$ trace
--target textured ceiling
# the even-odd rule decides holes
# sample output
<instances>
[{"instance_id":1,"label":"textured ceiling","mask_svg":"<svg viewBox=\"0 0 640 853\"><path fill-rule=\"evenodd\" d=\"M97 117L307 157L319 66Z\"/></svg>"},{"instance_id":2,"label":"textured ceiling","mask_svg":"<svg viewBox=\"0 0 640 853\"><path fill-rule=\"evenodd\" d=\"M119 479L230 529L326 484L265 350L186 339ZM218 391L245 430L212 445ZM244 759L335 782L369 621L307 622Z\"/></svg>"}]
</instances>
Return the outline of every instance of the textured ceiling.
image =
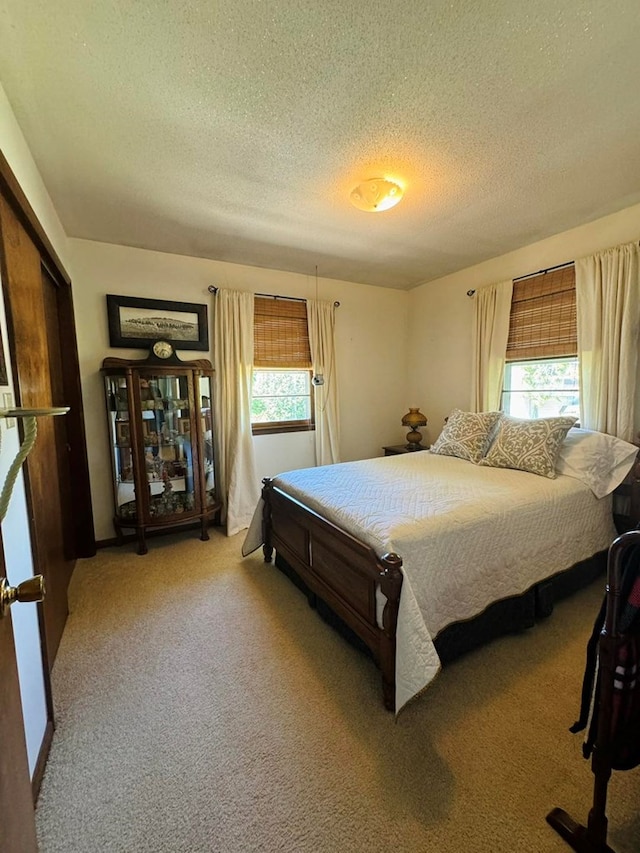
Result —
<instances>
[{"instance_id":1,"label":"textured ceiling","mask_svg":"<svg viewBox=\"0 0 640 853\"><path fill-rule=\"evenodd\" d=\"M182 0L2 0L0 7L0 79L69 236L312 274L382 286L407 288L640 202L640 9L637 0L434 1L410 0ZM377 215L351 207L348 192L364 178L397 177L406 189L399 207Z\"/></svg>"}]
</instances>

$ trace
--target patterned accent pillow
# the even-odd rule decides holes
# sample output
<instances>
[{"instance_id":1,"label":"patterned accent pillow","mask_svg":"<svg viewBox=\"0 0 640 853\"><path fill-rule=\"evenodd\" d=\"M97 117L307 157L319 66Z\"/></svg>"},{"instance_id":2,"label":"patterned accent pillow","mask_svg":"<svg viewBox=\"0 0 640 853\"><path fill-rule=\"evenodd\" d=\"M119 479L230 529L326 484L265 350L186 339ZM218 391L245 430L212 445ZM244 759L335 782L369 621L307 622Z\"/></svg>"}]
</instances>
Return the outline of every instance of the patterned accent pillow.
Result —
<instances>
[{"instance_id":1,"label":"patterned accent pillow","mask_svg":"<svg viewBox=\"0 0 640 853\"><path fill-rule=\"evenodd\" d=\"M449 416L442 432L436 441L431 447L431 452L442 455L453 456L476 463L483 457L490 445L495 426L501 416L500 412L491 412L473 413L454 409Z\"/></svg>"},{"instance_id":2,"label":"patterned accent pillow","mask_svg":"<svg viewBox=\"0 0 640 853\"><path fill-rule=\"evenodd\" d=\"M576 422L578 418L565 416L531 419L519 419L506 415L502 415L495 438L485 457L480 461L481 465L522 470L550 478L556 478L556 463L561 446L569 430Z\"/></svg>"}]
</instances>

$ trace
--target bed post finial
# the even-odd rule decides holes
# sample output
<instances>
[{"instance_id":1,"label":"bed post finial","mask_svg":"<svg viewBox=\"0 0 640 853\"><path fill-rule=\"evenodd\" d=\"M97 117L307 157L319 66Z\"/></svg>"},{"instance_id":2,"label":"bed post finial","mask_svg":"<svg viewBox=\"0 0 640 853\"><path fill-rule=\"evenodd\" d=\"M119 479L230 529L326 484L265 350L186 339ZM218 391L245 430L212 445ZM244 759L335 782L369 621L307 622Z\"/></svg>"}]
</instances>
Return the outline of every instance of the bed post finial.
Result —
<instances>
[{"instance_id":1,"label":"bed post finial","mask_svg":"<svg viewBox=\"0 0 640 853\"><path fill-rule=\"evenodd\" d=\"M396 552L390 552L379 558L382 568L380 572L380 589L386 599L382 615L382 632L380 636L380 667L382 675L383 699L385 707L389 710L395 711L396 630L403 576L401 569L402 565L402 559Z\"/></svg>"}]
</instances>

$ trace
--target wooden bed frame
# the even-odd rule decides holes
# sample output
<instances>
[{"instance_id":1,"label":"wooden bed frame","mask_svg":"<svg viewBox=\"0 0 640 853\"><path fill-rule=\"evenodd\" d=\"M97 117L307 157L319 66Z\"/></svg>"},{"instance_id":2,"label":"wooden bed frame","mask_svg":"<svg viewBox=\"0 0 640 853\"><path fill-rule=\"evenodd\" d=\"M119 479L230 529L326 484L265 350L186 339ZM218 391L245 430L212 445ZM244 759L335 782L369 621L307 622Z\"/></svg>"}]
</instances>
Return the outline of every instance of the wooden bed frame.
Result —
<instances>
[{"instance_id":1,"label":"wooden bed frame","mask_svg":"<svg viewBox=\"0 0 640 853\"><path fill-rule=\"evenodd\" d=\"M381 670L384 706L395 712L395 680L396 628L403 577L401 556L392 552L378 557L372 548L277 487L270 477L263 480L263 553L266 562L271 562L275 548L279 560L294 572L313 607L323 601L341 623L363 643ZM532 626L536 615L548 615L553 607L553 600L592 580L596 572L606 568L606 551L591 558L566 572L559 566L557 589L553 579L541 583L524 595L511 600L521 615L504 620L503 601L493 605L478 618L484 624L473 639L474 620L449 626L435 640L441 659L453 659L459 652L447 653L447 644L440 650L438 641L442 635L454 636L454 644L463 652L491 637ZM637 461L618 492L626 504L615 516L618 532L635 527L640 519L640 461ZM382 614L382 628L378 624L376 594L378 587L387 599Z\"/></svg>"}]
</instances>

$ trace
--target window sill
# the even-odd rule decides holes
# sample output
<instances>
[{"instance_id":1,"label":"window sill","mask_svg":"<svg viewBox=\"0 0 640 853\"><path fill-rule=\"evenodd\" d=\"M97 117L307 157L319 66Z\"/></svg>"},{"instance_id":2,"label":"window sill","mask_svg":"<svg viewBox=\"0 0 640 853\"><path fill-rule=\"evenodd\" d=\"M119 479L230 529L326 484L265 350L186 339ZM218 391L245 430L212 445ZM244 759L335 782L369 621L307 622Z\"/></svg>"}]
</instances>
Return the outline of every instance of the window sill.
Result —
<instances>
[{"instance_id":1,"label":"window sill","mask_svg":"<svg viewBox=\"0 0 640 853\"><path fill-rule=\"evenodd\" d=\"M267 424L252 424L252 435L258 435L311 431L315 431L315 424L292 422L293 423Z\"/></svg>"}]
</instances>

